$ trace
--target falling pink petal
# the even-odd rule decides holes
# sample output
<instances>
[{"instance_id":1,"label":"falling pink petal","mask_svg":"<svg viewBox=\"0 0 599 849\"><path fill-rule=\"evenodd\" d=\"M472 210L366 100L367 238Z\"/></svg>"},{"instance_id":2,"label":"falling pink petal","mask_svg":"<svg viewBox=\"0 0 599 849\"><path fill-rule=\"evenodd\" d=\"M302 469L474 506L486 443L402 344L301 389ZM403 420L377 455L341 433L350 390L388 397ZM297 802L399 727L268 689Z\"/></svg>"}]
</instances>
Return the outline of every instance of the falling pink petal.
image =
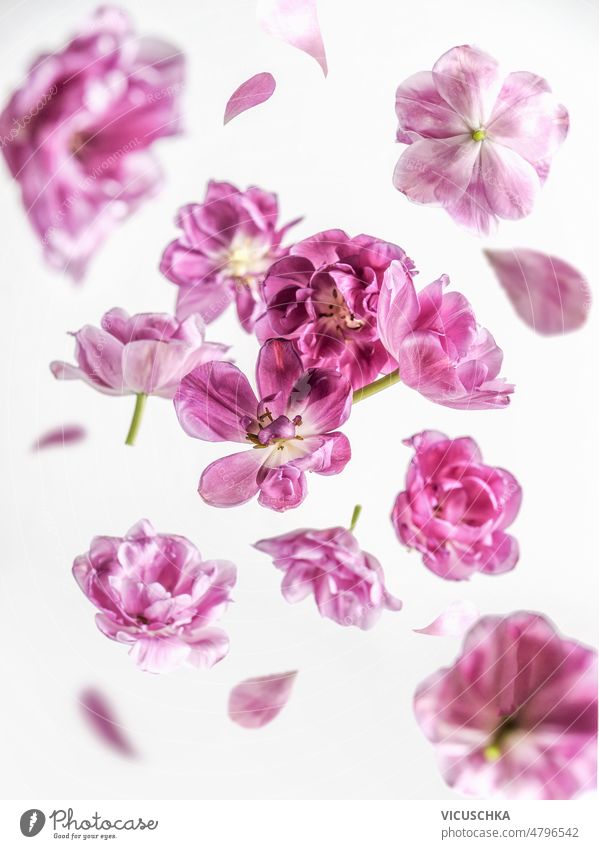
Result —
<instances>
[{"instance_id":1,"label":"falling pink petal","mask_svg":"<svg viewBox=\"0 0 599 849\"><path fill-rule=\"evenodd\" d=\"M228 709L229 717L236 723L245 728L259 728L271 722L279 713L288 701L297 671L247 679L234 687L230 693Z\"/></svg>"},{"instance_id":2,"label":"falling pink petal","mask_svg":"<svg viewBox=\"0 0 599 849\"><path fill-rule=\"evenodd\" d=\"M463 600L452 602L442 613L427 626L419 629L414 629L415 633L418 633L435 636L441 636L458 637L463 635L479 617L479 613L476 607L472 602Z\"/></svg>"},{"instance_id":3,"label":"falling pink petal","mask_svg":"<svg viewBox=\"0 0 599 849\"><path fill-rule=\"evenodd\" d=\"M111 706L100 692L90 688L80 693L79 700L83 714L91 728L102 741L109 747L128 757L135 756L136 752L124 734L123 727L116 719Z\"/></svg>"},{"instance_id":4,"label":"falling pink petal","mask_svg":"<svg viewBox=\"0 0 599 849\"><path fill-rule=\"evenodd\" d=\"M259 24L269 34L282 40L307 53L315 59L321 67L325 76L328 72L326 56L318 19L316 4L316 0L258 0L256 12Z\"/></svg>"},{"instance_id":5,"label":"falling pink petal","mask_svg":"<svg viewBox=\"0 0 599 849\"><path fill-rule=\"evenodd\" d=\"M229 121L245 111L266 101L271 97L275 90L276 86L276 82L273 76L267 72L263 72L255 75L241 84L230 97L226 105L223 123L226 125Z\"/></svg>"},{"instance_id":6,"label":"falling pink petal","mask_svg":"<svg viewBox=\"0 0 599 849\"><path fill-rule=\"evenodd\" d=\"M585 323L591 304L590 288L584 276L575 268L560 258L532 250L519 248L511 250L486 250L485 254L516 311L523 321L539 333L545 335L563 334L577 329Z\"/></svg>"},{"instance_id":7,"label":"falling pink petal","mask_svg":"<svg viewBox=\"0 0 599 849\"><path fill-rule=\"evenodd\" d=\"M84 427L77 425L63 425L48 431L43 434L33 443L32 448L33 451L44 449L50 447L71 445L82 441L88 435Z\"/></svg>"}]
</instances>

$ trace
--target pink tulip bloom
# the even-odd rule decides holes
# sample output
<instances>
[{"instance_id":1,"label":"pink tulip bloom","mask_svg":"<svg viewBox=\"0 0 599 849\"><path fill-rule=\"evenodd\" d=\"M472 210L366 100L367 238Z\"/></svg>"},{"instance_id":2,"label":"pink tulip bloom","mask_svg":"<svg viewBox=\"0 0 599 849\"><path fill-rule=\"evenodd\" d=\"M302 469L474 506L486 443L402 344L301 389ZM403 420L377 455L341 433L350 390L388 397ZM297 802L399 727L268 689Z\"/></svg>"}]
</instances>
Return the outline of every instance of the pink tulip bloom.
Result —
<instances>
[{"instance_id":1,"label":"pink tulip bloom","mask_svg":"<svg viewBox=\"0 0 599 849\"><path fill-rule=\"evenodd\" d=\"M89 551L75 559L73 569L75 579L87 597L100 611L96 617L96 623L101 632L113 640L130 646L130 654L140 669L150 672L168 672L186 663L199 668L211 667L227 654L229 643L227 634L212 625L226 609L236 577L236 568L231 562L220 560L203 561L197 548L185 537L157 534L147 520L141 520L123 538L99 536L93 539Z\"/></svg>"},{"instance_id":2,"label":"pink tulip bloom","mask_svg":"<svg viewBox=\"0 0 599 849\"><path fill-rule=\"evenodd\" d=\"M160 39L137 36L126 13L114 7L106 6L99 8L84 27L62 50L40 56L32 65L21 88L14 92L0 117L0 146L12 175L20 185L23 204L50 265L81 279L92 256L112 229L160 187L161 171L150 149L156 140L180 132L179 94L183 84L184 61L180 51Z\"/></svg>"},{"instance_id":3,"label":"pink tulip bloom","mask_svg":"<svg viewBox=\"0 0 599 849\"><path fill-rule=\"evenodd\" d=\"M355 390L370 382L381 372L386 373L396 368L396 364L380 341L377 328L377 309L380 288L384 273L394 259L400 262L409 278L415 267L401 247L364 235L350 238L343 230L327 230L293 245L288 255L272 266L266 277L263 288L267 311L257 324L256 332L260 341L277 336L293 340L305 366L337 369L349 379Z\"/></svg>"},{"instance_id":4,"label":"pink tulip bloom","mask_svg":"<svg viewBox=\"0 0 599 849\"><path fill-rule=\"evenodd\" d=\"M444 289L449 283L449 278L444 275L417 293L410 275L401 262L393 262L384 276L378 306L378 325L380 338L387 350L397 360L401 381L436 403L458 409L485 409L503 407L509 403L514 387L498 377L504 355L490 333L478 324L471 305L464 296L457 292L444 293Z\"/></svg>"},{"instance_id":5,"label":"pink tulip bloom","mask_svg":"<svg viewBox=\"0 0 599 849\"><path fill-rule=\"evenodd\" d=\"M280 339L272 339L261 348L257 364L258 399L244 374L231 363L215 362L200 366L182 380L174 401L180 424L189 436L208 441L234 441L246 445L250 449L215 461L203 471L199 485L199 494L209 504L220 507L229 507L244 503L259 493L259 503L279 512L299 506L307 494L305 471L328 475L341 473L351 455L349 441L342 433L332 431L346 421L350 414L352 398L351 388L347 380L333 371L320 369L304 369L291 343Z\"/></svg>"},{"instance_id":6,"label":"pink tulip bloom","mask_svg":"<svg viewBox=\"0 0 599 849\"><path fill-rule=\"evenodd\" d=\"M181 236L166 247L159 268L165 276L179 287L176 312L179 319L198 312L208 324L215 319L235 300L239 320L245 330L251 332L257 318L264 310L260 289L265 273L273 262L286 254L287 250L281 244L288 230L301 219L297 219L282 227L277 227L278 209L277 196L252 186L243 193L230 183L210 181L203 202L189 204L178 210L177 223L182 231Z\"/></svg>"},{"instance_id":7,"label":"pink tulip bloom","mask_svg":"<svg viewBox=\"0 0 599 849\"><path fill-rule=\"evenodd\" d=\"M344 626L355 626L364 630L371 628L378 620L384 609L395 611L401 609L403 603L386 590L383 571L379 562L373 555L361 550L357 540L352 532L340 526L322 530L302 529L257 542L255 547L273 557L274 565L283 572L282 593L287 602L293 603L301 601L313 592L320 614Z\"/></svg>"},{"instance_id":8,"label":"pink tulip bloom","mask_svg":"<svg viewBox=\"0 0 599 849\"><path fill-rule=\"evenodd\" d=\"M552 624L542 616L525 611L503 616L488 616L479 620L467 634L462 653L453 666L439 670L418 686L414 701L416 718L424 734L437 748L440 769L447 784L463 794L484 798L523 799L570 799L596 787L597 703L597 656L594 650L559 635Z\"/></svg>"},{"instance_id":9,"label":"pink tulip bloom","mask_svg":"<svg viewBox=\"0 0 599 849\"><path fill-rule=\"evenodd\" d=\"M485 235L496 225L498 219L521 219L529 214L549 171L551 160L567 135L569 123L568 112L555 99L546 80L530 72L516 72L503 76L496 60L476 47L467 45L452 48L437 61L431 72L418 72L404 81L396 91L396 111L399 122L397 140L410 146L399 159L394 174L394 186L412 201L443 206L456 222Z\"/></svg>"},{"instance_id":10,"label":"pink tulip bloom","mask_svg":"<svg viewBox=\"0 0 599 849\"><path fill-rule=\"evenodd\" d=\"M521 487L514 476L505 470L483 464L480 449L471 437L452 439L439 432L424 431L403 442L414 448L415 453L407 472L405 488L397 497L392 514L393 527L402 543L421 552L426 566L441 577L454 580L468 579L475 572L498 574L514 569L519 557L518 541L504 531L517 517L522 499Z\"/></svg>"}]
</instances>

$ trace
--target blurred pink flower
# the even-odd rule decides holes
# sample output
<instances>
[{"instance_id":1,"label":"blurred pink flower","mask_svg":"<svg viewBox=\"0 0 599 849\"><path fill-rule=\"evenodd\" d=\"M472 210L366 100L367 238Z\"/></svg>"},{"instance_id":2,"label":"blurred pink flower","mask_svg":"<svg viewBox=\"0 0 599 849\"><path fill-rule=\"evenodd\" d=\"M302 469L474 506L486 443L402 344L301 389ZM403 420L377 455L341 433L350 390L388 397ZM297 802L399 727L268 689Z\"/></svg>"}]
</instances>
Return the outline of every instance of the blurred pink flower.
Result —
<instances>
[{"instance_id":1,"label":"blurred pink flower","mask_svg":"<svg viewBox=\"0 0 599 849\"><path fill-rule=\"evenodd\" d=\"M180 536L157 534L148 520L140 520L123 538L99 536L93 539L89 551L75 559L73 567L74 577L87 597L100 611L96 617L97 627L109 638L131 646L130 654L140 669L150 672L168 672L186 663L200 668L213 666L227 654L229 643L226 632L212 626L224 611L230 599L230 591L236 580L236 568L231 562L219 560L203 561L199 552L189 540Z\"/></svg>"},{"instance_id":2,"label":"blurred pink flower","mask_svg":"<svg viewBox=\"0 0 599 849\"><path fill-rule=\"evenodd\" d=\"M280 245L288 230L301 219L297 219L277 229L278 207L277 196L253 186L242 192L230 183L210 181L203 202L189 204L178 210L177 223L182 231L181 236L166 247L159 268L165 276L179 287L177 303L177 317L183 318L198 312L208 324L215 319L235 300L239 320L246 331L251 331L257 318L264 310L260 289L265 273L273 262L286 254L287 250Z\"/></svg>"},{"instance_id":3,"label":"blurred pink flower","mask_svg":"<svg viewBox=\"0 0 599 849\"><path fill-rule=\"evenodd\" d=\"M504 531L517 517L522 497L521 487L512 474L503 469L483 464L480 449L471 437L452 439L437 431L424 431L403 442L416 450L408 469L405 490L398 494L393 510L392 521L399 539L407 546L421 552L426 566L441 577L454 580L468 579L475 572L498 574L513 569L519 558L518 541Z\"/></svg>"},{"instance_id":4,"label":"blurred pink flower","mask_svg":"<svg viewBox=\"0 0 599 849\"><path fill-rule=\"evenodd\" d=\"M149 149L157 139L180 132L179 94L183 83L184 60L182 54L171 45L156 38L138 37L124 11L114 7L102 6L62 50L41 55L30 68L24 84L12 96L0 117L1 148L12 175L20 185L23 203L33 227L42 242L48 263L71 274L76 280L83 277L89 261L109 232L158 188L162 173Z\"/></svg>"},{"instance_id":5,"label":"blurred pink flower","mask_svg":"<svg viewBox=\"0 0 599 849\"><path fill-rule=\"evenodd\" d=\"M242 727L247 728L259 728L269 723L276 718L287 702L297 675L297 671L280 674L256 677L244 680L233 688L229 697L228 712L231 720Z\"/></svg>"},{"instance_id":6,"label":"blurred pink flower","mask_svg":"<svg viewBox=\"0 0 599 849\"><path fill-rule=\"evenodd\" d=\"M561 637L550 622L542 616L528 612L518 612L505 616L487 616L478 621L467 634L462 653L453 666L441 669L421 683L416 692L414 702L416 718L426 737L436 745L440 769L448 785L461 793L482 798L527 799L570 799L596 787L597 693L597 659L595 650Z\"/></svg>"},{"instance_id":7,"label":"blurred pink flower","mask_svg":"<svg viewBox=\"0 0 599 849\"><path fill-rule=\"evenodd\" d=\"M373 555L361 550L357 540L351 531L341 527L335 527L322 530L301 529L257 542L255 547L273 557L274 565L285 573L282 584L282 594L288 602L295 603L313 593L321 615L345 626L353 625L365 630L371 628L378 620L384 609L396 611L402 608L402 602L386 591L383 571L379 562Z\"/></svg>"},{"instance_id":8,"label":"blurred pink flower","mask_svg":"<svg viewBox=\"0 0 599 849\"><path fill-rule=\"evenodd\" d=\"M365 235L350 238L343 230L327 230L319 233L294 245L287 256L271 267L264 281L263 292L267 310L256 326L256 332L260 342L276 336L292 339L305 365L337 369L349 379L354 390L370 382L381 372L386 373L396 368L395 361L380 342L377 327L377 311L380 288L384 273L394 259L401 264L408 278L414 273L414 265L399 246Z\"/></svg>"},{"instance_id":9,"label":"blurred pink flower","mask_svg":"<svg viewBox=\"0 0 599 849\"><path fill-rule=\"evenodd\" d=\"M220 362L210 363L196 369L182 381L174 401L179 422L188 435L202 440L239 442L247 446L248 450L219 459L205 469L200 479L199 495L212 506L229 507L244 503L259 493L259 503L279 512L298 506L307 495L306 470L328 475L340 473L351 457L349 441L342 433L330 431L347 421L351 408L351 388L347 380L333 371L318 369L305 370L291 343L280 339L271 339L261 348L256 367L258 399L245 376L234 364Z\"/></svg>"},{"instance_id":10,"label":"blurred pink flower","mask_svg":"<svg viewBox=\"0 0 599 849\"><path fill-rule=\"evenodd\" d=\"M450 49L435 64L432 71L418 72L401 83L396 93L396 110L399 123L396 140L411 146L399 158L394 175L394 186L414 202L441 205L459 223L477 232L488 233L499 219L519 219L529 214L549 171L551 160L567 135L569 123L568 112L555 99L546 80L530 72L516 72L503 76L496 60L476 47L465 45Z\"/></svg>"},{"instance_id":11,"label":"blurred pink flower","mask_svg":"<svg viewBox=\"0 0 599 849\"><path fill-rule=\"evenodd\" d=\"M553 335L566 333L579 329L587 319L592 300L590 287L584 276L575 268L564 260L535 250L518 248L510 250L485 250L484 252L519 317L534 330L543 335Z\"/></svg>"},{"instance_id":12,"label":"blurred pink flower","mask_svg":"<svg viewBox=\"0 0 599 849\"><path fill-rule=\"evenodd\" d=\"M450 283L446 274L416 293L412 278L402 262L393 262L385 274L382 282L378 308L378 328L381 341L388 351L397 361L402 382L436 403L458 409L487 409L507 406L514 387L498 377L504 355L490 333L478 324L471 305L464 296L457 292L444 293L444 288Z\"/></svg>"}]
</instances>

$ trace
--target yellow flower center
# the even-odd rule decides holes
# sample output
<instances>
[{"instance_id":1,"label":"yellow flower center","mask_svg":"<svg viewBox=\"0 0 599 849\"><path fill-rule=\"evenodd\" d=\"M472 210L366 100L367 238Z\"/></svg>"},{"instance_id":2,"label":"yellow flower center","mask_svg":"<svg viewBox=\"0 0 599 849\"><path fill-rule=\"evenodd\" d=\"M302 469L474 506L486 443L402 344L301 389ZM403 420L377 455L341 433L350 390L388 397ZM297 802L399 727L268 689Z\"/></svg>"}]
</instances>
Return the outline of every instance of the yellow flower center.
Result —
<instances>
[{"instance_id":1,"label":"yellow flower center","mask_svg":"<svg viewBox=\"0 0 599 849\"><path fill-rule=\"evenodd\" d=\"M484 128L480 128L472 132L472 139L477 142L483 141L486 137L486 131Z\"/></svg>"}]
</instances>

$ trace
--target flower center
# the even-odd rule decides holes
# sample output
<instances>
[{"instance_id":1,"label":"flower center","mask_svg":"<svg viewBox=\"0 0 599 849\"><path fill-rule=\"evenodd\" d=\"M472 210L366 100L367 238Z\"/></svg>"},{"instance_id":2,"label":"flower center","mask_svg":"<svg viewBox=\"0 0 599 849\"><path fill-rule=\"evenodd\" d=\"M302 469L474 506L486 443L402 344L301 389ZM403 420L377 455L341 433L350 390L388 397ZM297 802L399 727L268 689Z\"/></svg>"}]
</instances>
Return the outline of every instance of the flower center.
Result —
<instances>
[{"instance_id":1,"label":"flower center","mask_svg":"<svg viewBox=\"0 0 599 849\"><path fill-rule=\"evenodd\" d=\"M277 450L282 450L287 442L294 439L301 440L304 438L296 433L296 429L303 424L301 416L296 416L291 420L287 416L283 415L273 418L272 414L267 407L265 412L257 418L258 428L257 434L248 430L245 438L252 442L254 448L265 448L271 446L276 446Z\"/></svg>"},{"instance_id":2,"label":"flower center","mask_svg":"<svg viewBox=\"0 0 599 849\"><path fill-rule=\"evenodd\" d=\"M515 715L510 715L505 717L496 729L489 744L484 747L483 754L485 759L489 762L494 762L498 760L503 756L506 743L511 733L518 729L518 723Z\"/></svg>"},{"instance_id":3,"label":"flower center","mask_svg":"<svg viewBox=\"0 0 599 849\"><path fill-rule=\"evenodd\" d=\"M487 134L485 129L482 127L472 132L472 139L477 142L481 142L485 139Z\"/></svg>"},{"instance_id":4,"label":"flower center","mask_svg":"<svg viewBox=\"0 0 599 849\"><path fill-rule=\"evenodd\" d=\"M225 260L228 274L246 285L251 285L253 278L267 270L269 263L268 257L269 247L251 239L244 238L233 242Z\"/></svg>"},{"instance_id":5,"label":"flower center","mask_svg":"<svg viewBox=\"0 0 599 849\"><path fill-rule=\"evenodd\" d=\"M327 300L321 301L318 304L322 310L319 314L319 317L332 320L330 322L339 333L343 335L344 330L360 330L366 322L362 319L356 318L355 314L349 308L343 296L335 286L329 291Z\"/></svg>"}]
</instances>

